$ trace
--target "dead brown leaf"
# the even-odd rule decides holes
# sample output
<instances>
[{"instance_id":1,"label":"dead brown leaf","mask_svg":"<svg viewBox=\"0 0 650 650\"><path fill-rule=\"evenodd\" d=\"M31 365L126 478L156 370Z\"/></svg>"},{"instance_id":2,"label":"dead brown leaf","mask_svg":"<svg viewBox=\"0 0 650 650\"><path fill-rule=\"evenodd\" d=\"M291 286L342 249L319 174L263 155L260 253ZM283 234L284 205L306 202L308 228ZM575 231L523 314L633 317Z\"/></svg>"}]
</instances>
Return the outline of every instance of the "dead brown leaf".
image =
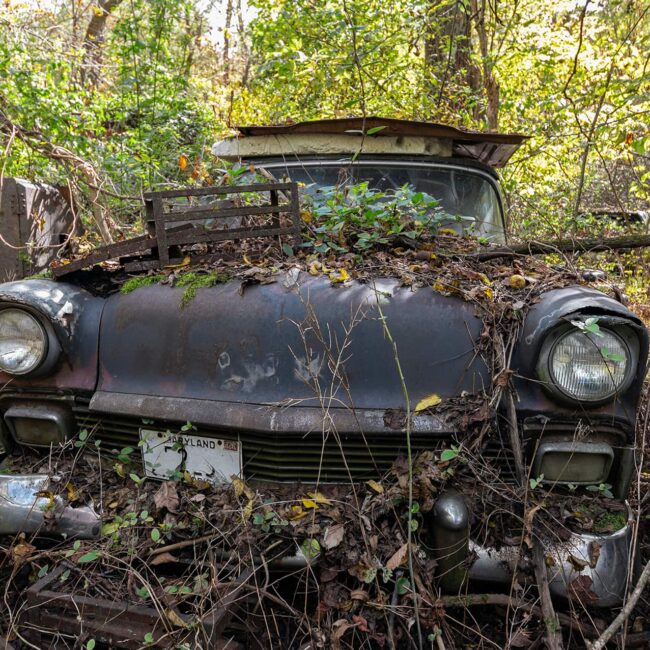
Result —
<instances>
[{"instance_id":1,"label":"dead brown leaf","mask_svg":"<svg viewBox=\"0 0 650 650\"><path fill-rule=\"evenodd\" d=\"M180 504L180 500L174 483L170 481L167 481L162 484L154 496L154 503L159 510L166 509L170 512L176 512Z\"/></svg>"},{"instance_id":2,"label":"dead brown leaf","mask_svg":"<svg viewBox=\"0 0 650 650\"><path fill-rule=\"evenodd\" d=\"M408 545L405 543L395 552L387 562L385 567L393 571L403 564L406 559L408 551Z\"/></svg>"},{"instance_id":3,"label":"dead brown leaf","mask_svg":"<svg viewBox=\"0 0 650 650\"><path fill-rule=\"evenodd\" d=\"M163 552L153 557L153 559L148 563L153 566L154 566L172 562L177 562L177 558L172 554L167 552Z\"/></svg>"},{"instance_id":4,"label":"dead brown leaf","mask_svg":"<svg viewBox=\"0 0 650 650\"><path fill-rule=\"evenodd\" d=\"M325 532L323 539L323 546L326 550L330 550L338 546L343 541L345 530L344 524L336 524L336 525L328 527Z\"/></svg>"}]
</instances>

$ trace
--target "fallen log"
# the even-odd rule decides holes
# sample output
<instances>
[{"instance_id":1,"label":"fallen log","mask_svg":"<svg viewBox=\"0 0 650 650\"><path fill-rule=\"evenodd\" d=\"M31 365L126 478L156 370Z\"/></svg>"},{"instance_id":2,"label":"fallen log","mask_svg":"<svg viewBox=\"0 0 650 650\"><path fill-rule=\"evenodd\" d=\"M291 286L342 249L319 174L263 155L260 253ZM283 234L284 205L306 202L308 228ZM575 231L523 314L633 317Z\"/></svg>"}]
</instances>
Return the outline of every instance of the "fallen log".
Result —
<instances>
[{"instance_id":1,"label":"fallen log","mask_svg":"<svg viewBox=\"0 0 650 650\"><path fill-rule=\"evenodd\" d=\"M464 255L462 257L478 259L482 261L504 257L514 257L524 255L534 255L560 253L575 253L579 254L618 250L629 250L637 248L650 247L650 235L641 235L637 236L626 236L607 238L580 239L547 241L530 241L525 243L502 247Z\"/></svg>"}]
</instances>

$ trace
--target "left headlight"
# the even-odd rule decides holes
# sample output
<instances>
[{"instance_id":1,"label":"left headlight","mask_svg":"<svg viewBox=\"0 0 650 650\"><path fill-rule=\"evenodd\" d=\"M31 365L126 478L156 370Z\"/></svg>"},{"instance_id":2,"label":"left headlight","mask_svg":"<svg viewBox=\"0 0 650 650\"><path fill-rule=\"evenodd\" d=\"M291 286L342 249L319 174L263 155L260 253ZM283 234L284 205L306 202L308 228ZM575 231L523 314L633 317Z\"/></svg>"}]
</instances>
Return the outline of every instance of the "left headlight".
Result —
<instances>
[{"instance_id":1,"label":"left headlight","mask_svg":"<svg viewBox=\"0 0 650 650\"><path fill-rule=\"evenodd\" d=\"M624 342L612 331L601 329L598 335L578 330L566 333L556 343L550 354L549 365L551 376L556 386L570 397L580 401L598 401L606 399L618 392L625 379L630 361L628 349Z\"/></svg>"},{"instance_id":2,"label":"left headlight","mask_svg":"<svg viewBox=\"0 0 650 650\"><path fill-rule=\"evenodd\" d=\"M48 337L43 327L35 317L25 310L14 308L0 309L0 370L13 375L22 375L27 374L35 370L45 358L47 353Z\"/></svg>"},{"instance_id":3,"label":"left headlight","mask_svg":"<svg viewBox=\"0 0 650 650\"><path fill-rule=\"evenodd\" d=\"M635 358L627 335L602 326L596 333L572 327L556 332L545 341L542 351L538 373L547 383L548 388L573 401L586 402L596 404L608 401L628 387L635 369Z\"/></svg>"}]
</instances>

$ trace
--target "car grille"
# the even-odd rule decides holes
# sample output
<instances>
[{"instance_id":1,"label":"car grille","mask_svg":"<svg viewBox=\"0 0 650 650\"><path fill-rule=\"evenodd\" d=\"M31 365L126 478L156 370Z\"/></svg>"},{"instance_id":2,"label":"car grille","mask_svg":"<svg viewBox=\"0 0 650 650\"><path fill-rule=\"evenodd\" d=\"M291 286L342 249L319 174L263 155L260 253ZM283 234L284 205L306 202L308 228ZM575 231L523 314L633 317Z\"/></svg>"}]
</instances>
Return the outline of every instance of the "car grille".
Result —
<instances>
[{"instance_id":1,"label":"car grille","mask_svg":"<svg viewBox=\"0 0 650 650\"><path fill-rule=\"evenodd\" d=\"M242 446L244 474L247 479L282 482L331 483L365 480L378 477L389 469L396 458L407 454L405 433L391 431L386 433L360 434L348 434L339 437L331 435L324 441L321 433L240 432L238 436ZM73 408L79 429L93 430L97 438L110 448L136 447L139 439L139 429L145 425L138 418L90 413L87 401L76 400ZM514 474L511 452L497 441L492 441L482 453L482 460L491 464L503 480L510 480ZM417 432L410 434L413 454L427 450L439 451L449 447L453 442L452 436ZM164 431L178 426L163 422L152 422L147 419L145 428ZM201 428L196 433L204 436L229 437L222 432Z\"/></svg>"},{"instance_id":2,"label":"car grille","mask_svg":"<svg viewBox=\"0 0 650 650\"><path fill-rule=\"evenodd\" d=\"M578 439L587 435L591 436L595 434L619 437L624 441L625 437L631 435L631 430L621 423L610 419L606 421L592 418L564 419L550 419L542 417L529 417L524 420L522 429L525 442L538 440L543 436L560 435Z\"/></svg>"}]
</instances>

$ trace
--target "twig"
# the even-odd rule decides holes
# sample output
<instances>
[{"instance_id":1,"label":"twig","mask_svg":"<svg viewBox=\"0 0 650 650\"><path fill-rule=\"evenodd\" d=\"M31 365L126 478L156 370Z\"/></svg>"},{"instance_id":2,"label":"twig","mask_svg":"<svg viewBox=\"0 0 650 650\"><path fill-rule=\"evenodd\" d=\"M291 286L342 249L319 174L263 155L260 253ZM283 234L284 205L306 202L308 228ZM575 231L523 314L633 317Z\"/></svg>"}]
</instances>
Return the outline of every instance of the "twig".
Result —
<instances>
[{"instance_id":1,"label":"twig","mask_svg":"<svg viewBox=\"0 0 650 650\"><path fill-rule=\"evenodd\" d=\"M615 619L593 644L587 644L588 650L603 650L616 631L622 626L629 617L634 609L650 577L650 561L648 561L645 566L637 583L630 597Z\"/></svg>"},{"instance_id":2,"label":"twig","mask_svg":"<svg viewBox=\"0 0 650 650\"><path fill-rule=\"evenodd\" d=\"M413 493L413 462L411 442L411 415L410 398L399 356L396 342L389 328L381 306L381 301L378 289L373 283L374 293L380 320L385 335L392 347L393 355L405 402L406 418L406 425L405 429L408 467L408 506L407 535L408 563L411 586L414 596L413 600L415 621L418 634L418 647L422 648L422 632L420 623L418 601L418 593L416 589L413 562L412 533Z\"/></svg>"},{"instance_id":3,"label":"twig","mask_svg":"<svg viewBox=\"0 0 650 650\"><path fill-rule=\"evenodd\" d=\"M546 626L547 636L545 640L548 650L562 650L563 645L561 629L559 619L555 611L551 598L548 580L547 568L545 563L543 550L540 542L538 540L533 549L533 558L535 575L538 588L544 622Z\"/></svg>"},{"instance_id":4,"label":"twig","mask_svg":"<svg viewBox=\"0 0 650 650\"><path fill-rule=\"evenodd\" d=\"M496 605L509 606L524 611L542 619L543 615L541 608L522 599L505 594L468 594L461 596L443 596L435 602L436 605L440 604L447 607L454 607L487 606ZM599 631L592 626L588 627L581 623L575 618L563 613L557 613L558 618L563 625L575 631L583 636L597 637Z\"/></svg>"}]
</instances>

